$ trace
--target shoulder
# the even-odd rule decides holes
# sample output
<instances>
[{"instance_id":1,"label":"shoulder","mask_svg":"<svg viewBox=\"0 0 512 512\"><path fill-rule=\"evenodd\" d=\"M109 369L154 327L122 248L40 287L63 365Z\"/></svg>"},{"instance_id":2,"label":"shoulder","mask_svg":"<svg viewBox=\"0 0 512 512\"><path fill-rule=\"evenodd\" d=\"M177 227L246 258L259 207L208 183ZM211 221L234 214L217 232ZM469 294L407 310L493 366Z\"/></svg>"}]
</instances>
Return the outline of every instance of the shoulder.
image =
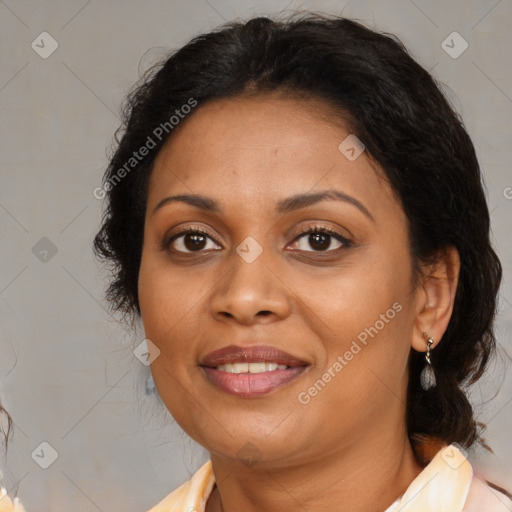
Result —
<instances>
[{"instance_id":1,"label":"shoulder","mask_svg":"<svg viewBox=\"0 0 512 512\"><path fill-rule=\"evenodd\" d=\"M512 509L512 500L507 496L506 491L500 489L492 484L490 484L482 477L477 474L474 474L471 482L463 512L510 512Z\"/></svg>"},{"instance_id":2,"label":"shoulder","mask_svg":"<svg viewBox=\"0 0 512 512\"><path fill-rule=\"evenodd\" d=\"M215 483L211 465L211 461L207 461L192 477L192 478L173 491L155 506L147 512L178 512L193 511L202 512Z\"/></svg>"}]
</instances>

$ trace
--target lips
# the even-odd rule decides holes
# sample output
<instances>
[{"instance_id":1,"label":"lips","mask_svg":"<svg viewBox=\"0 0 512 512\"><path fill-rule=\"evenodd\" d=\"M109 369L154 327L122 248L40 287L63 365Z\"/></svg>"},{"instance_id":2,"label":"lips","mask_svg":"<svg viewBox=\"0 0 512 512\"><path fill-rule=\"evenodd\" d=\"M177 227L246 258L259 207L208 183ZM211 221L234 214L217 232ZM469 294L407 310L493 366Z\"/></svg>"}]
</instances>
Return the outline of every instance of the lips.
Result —
<instances>
[{"instance_id":1,"label":"lips","mask_svg":"<svg viewBox=\"0 0 512 512\"><path fill-rule=\"evenodd\" d=\"M271 346L263 345L243 347L231 345L210 353L201 361L201 366L214 368L220 365L239 363L248 363L265 361L266 362L271 362L292 367L305 366L307 363L288 353Z\"/></svg>"},{"instance_id":2,"label":"lips","mask_svg":"<svg viewBox=\"0 0 512 512\"><path fill-rule=\"evenodd\" d=\"M209 381L218 388L228 393L247 398L252 398L262 396L293 381L307 369L308 363L288 353L274 347L263 345L242 347L231 345L210 353L204 357L200 364Z\"/></svg>"}]
</instances>

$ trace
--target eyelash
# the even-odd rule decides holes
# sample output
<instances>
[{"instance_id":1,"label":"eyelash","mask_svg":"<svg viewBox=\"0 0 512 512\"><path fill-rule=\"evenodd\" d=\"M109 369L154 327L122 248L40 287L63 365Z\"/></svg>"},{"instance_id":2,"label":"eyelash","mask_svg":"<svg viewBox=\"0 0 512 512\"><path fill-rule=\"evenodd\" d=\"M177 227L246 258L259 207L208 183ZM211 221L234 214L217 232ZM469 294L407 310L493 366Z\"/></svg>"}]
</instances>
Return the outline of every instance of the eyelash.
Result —
<instances>
[{"instance_id":1,"label":"eyelash","mask_svg":"<svg viewBox=\"0 0 512 512\"><path fill-rule=\"evenodd\" d=\"M298 241L306 235L317 233L328 235L334 238L342 244L342 246L336 249L328 249L324 251L301 251L304 252L313 252L319 254L327 254L334 253L343 248L348 248L352 246L351 241L346 238L336 231L328 227L316 225L308 228L293 239L292 243ZM172 251L170 248L170 244L182 236L190 234L197 235L202 235L214 241L218 245L219 245L206 230L199 228L192 228L188 227L179 232L164 238L161 247L162 250L179 254L188 254L201 253L203 250L184 252L186 251Z\"/></svg>"},{"instance_id":2,"label":"eyelash","mask_svg":"<svg viewBox=\"0 0 512 512\"><path fill-rule=\"evenodd\" d=\"M351 247L351 243L348 239L343 236L338 232L330 228L324 226L316 225L317 226L312 226L307 229L294 238L293 242L297 241L309 234L318 233L328 235L338 241L342 243L342 246L336 249L330 249L323 251L304 251L307 252L313 252L319 254L328 254L335 253L343 248L347 248Z\"/></svg>"}]
</instances>

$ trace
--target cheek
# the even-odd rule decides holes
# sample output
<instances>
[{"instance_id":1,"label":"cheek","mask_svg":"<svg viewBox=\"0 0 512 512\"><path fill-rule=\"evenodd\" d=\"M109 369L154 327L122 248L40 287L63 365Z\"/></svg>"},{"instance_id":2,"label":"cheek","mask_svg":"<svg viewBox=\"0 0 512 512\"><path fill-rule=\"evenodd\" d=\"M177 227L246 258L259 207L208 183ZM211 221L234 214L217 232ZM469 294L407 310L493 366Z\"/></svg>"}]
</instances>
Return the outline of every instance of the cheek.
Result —
<instances>
[{"instance_id":1,"label":"cheek","mask_svg":"<svg viewBox=\"0 0 512 512\"><path fill-rule=\"evenodd\" d=\"M218 279L218 273L213 275L204 269L185 269L171 268L168 262L162 261L160 257L151 254L147 257L143 256L139 276L139 299L142 321L146 338L150 339L160 350L160 354L152 364L151 369L157 389L166 406L181 424L179 417L183 408L187 409L190 398L194 393L190 384L201 377L197 364L201 348L198 343L208 331L208 295L213 283Z\"/></svg>"},{"instance_id":2,"label":"cheek","mask_svg":"<svg viewBox=\"0 0 512 512\"><path fill-rule=\"evenodd\" d=\"M183 324L189 323L191 317L198 318L196 310L200 302L201 296L204 292L205 278L197 279L198 271L194 272L178 270L170 270L169 265L162 261L160 256L147 256L143 254L139 275L138 289L141 314L145 330L148 337L154 336L156 342L161 341L173 336L173 332L182 328Z\"/></svg>"},{"instance_id":3,"label":"cheek","mask_svg":"<svg viewBox=\"0 0 512 512\"><path fill-rule=\"evenodd\" d=\"M308 384L312 385L320 379L337 382L333 385L329 384L328 400L339 401L347 400L356 408L358 400L368 400L368 404L381 400L387 386L400 396L404 389L414 314L411 304L411 280L410 265L406 254L393 258L375 254L368 250L357 262L323 279L297 279L295 290L304 303L301 313L318 338L322 341L324 356L310 377Z\"/></svg>"},{"instance_id":4,"label":"cheek","mask_svg":"<svg viewBox=\"0 0 512 512\"><path fill-rule=\"evenodd\" d=\"M192 398L190 386L188 384L191 373L197 371L195 360L196 348L192 341L197 338L201 324L201 317L204 313L198 311L201 297L205 293L200 288L205 278L192 280L179 272L171 272L157 260L143 255L140 268L138 289L142 320L146 338L150 339L160 350L160 354L151 365L151 371L160 397L179 425L193 437L197 420L192 419L196 416L200 418L204 412L200 407L196 410L197 401ZM193 286L197 283L197 289Z\"/></svg>"},{"instance_id":5,"label":"cheek","mask_svg":"<svg viewBox=\"0 0 512 512\"><path fill-rule=\"evenodd\" d=\"M407 271L397 272L395 261L376 258L369 251L358 260L358 253L342 267L325 274L307 277L297 272L289 277L294 291L299 299L298 303L304 302L304 313L313 319L316 315L321 322L317 324L327 333L331 333L330 339L338 337L340 341L355 337L360 333L373 326L377 321L377 329L382 332L388 331L391 324L397 324L396 319L400 316L395 309L403 309L403 305L410 291L409 286L410 277ZM397 301L402 307L392 306Z\"/></svg>"}]
</instances>

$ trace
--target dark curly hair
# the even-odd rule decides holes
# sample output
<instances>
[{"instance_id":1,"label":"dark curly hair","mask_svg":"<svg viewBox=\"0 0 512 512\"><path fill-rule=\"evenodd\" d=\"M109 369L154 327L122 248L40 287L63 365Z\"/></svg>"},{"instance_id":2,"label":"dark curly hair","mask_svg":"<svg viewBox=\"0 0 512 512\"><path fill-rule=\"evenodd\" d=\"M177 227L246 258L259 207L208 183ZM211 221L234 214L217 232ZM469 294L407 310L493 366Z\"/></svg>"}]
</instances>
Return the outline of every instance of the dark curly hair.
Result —
<instances>
[{"instance_id":1,"label":"dark curly hair","mask_svg":"<svg viewBox=\"0 0 512 512\"><path fill-rule=\"evenodd\" d=\"M203 105L210 100L275 92L324 100L366 146L367 155L382 168L408 219L411 256L417 277L422 264L432 262L442 249L453 245L459 252L461 263L458 286L451 320L433 358L438 384L427 392L420 386L420 373L424 363L424 354L410 349L407 423L410 439L429 438L468 447L478 441L485 444L481 436L484 425L476 421L465 390L481 376L495 348L493 325L502 270L500 262L490 243L490 220L481 174L473 145L460 117L450 105L437 81L413 59L399 39L390 34L376 32L350 19L305 13L281 21L260 17L244 22L232 22L212 32L198 36L147 73L128 97L124 107L124 123L116 134L116 148L97 195L107 199L101 227L94 240L95 254L111 263L112 278L106 294L112 309L133 318L140 314L137 287L142 248L148 181L156 154L173 132L172 117L184 119L175 129L180 129L186 122L186 105ZM149 147L151 138L151 147L144 158L134 158L134 153L144 146Z\"/></svg>"},{"instance_id":2,"label":"dark curly hair","mask_svg":"<svg viewBox=\"0 0 512 512\"><path fill-rule=\"evenodd\" d=\"M0 435L3 439L3 443L5 444L5 448L7 448L9 437L11 433L12 427L12 419L6 409L5 409L0 402L0 421L2 425L0 429Z\"/></svg>"}]
</instances>

